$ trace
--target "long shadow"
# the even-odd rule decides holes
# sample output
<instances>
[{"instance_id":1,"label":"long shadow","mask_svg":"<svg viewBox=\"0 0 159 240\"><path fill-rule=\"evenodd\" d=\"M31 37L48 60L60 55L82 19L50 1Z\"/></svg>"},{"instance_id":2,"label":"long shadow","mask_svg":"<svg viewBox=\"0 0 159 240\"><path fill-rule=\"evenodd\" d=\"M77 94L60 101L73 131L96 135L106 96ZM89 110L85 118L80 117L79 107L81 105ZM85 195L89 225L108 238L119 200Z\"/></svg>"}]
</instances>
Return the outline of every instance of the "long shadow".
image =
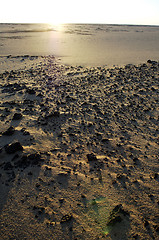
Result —
<instances>
[{"instance_id":1,"label":"long shadow","mask_svg":"<svg viewBox=\"0 0 159 240\"><path fill-rule=\"evenodd\" d=\"M65 222L62 222L61 225L61 229L63 233L63 239L67 239L71 240L74 239L73 236L73 230L75 219L72 217L71 219Z\"/></svg>"},{"instance_id":2,"label":"long shadow","mask_svg":"<svg viewBox=\"0 0 159 240\"><path fill-rule=\"evenodd\" d=\"M11 192L12 188L19 189L21 188L21 180L22 182L24 178L27 178L30 182L31 185L38 176L40 171L41 162L42 163L44 159L37 153L25 154L21 151L17 151L14 153L8 154L6 153L4 148L3 148L1 153L0 154L0 215L2 214L4 206L5 206L8 200L8 199L12 198L12 194ZM36 166L36 174L34 173L35 169Z\"/></svg>"}]
</instances>

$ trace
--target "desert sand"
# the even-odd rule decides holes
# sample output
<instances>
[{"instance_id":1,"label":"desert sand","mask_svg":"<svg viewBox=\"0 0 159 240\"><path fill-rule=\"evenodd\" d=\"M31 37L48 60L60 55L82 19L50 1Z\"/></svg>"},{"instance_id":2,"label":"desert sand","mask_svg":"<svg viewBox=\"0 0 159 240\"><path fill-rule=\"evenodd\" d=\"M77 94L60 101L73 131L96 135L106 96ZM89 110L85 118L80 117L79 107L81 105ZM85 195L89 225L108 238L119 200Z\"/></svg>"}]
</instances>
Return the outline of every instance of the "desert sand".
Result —
<instances>
[{"instance_id":1,"label":"desert sand","mask_svg":"<svg viewBox=\"0 0 159 240\"><path fill-rule=\"evenodd\" d=\"M0 180L0 239L7 240L28 240L33 239L42 240L46 239L61 240L70 239L74 240L89 239L93 240L102 239L122 240L131 239L159 239L159 217L158 213L159 201L158 196L159 192L158 157L159 131L158 126L159 62L149 60L145 63L135 65L131 64L120 67L96 67L68 66L59 64L53 56L41 57L22 56L21 63L27 62L25 69L3 71L0 75ZM8 56L8 61L16 61L17 57Z\"/></svg>"},{"instance_id":2,"label":"desert sand","mask_svg":"<svg viewBox=\"0 0 159 240\"><path fill-rule=\"evenodd\" d=\"M45 56L52 55L59 59L60 64L67 64L73 66L77 65L88 66L105 66L110 68L114 65L122 66L128 64L138 64L146 62L149 59L158 60L159 54L159 26L112 25L106 24L64 24L55 26L44 24L0 24L0 57L9 55L16 56L22 56L27 54L35 56ZM10 61L9 66L16 62L16 58L14 61ZM0 69L2 64L0 62Z\"/></svg>"}]
</instances>

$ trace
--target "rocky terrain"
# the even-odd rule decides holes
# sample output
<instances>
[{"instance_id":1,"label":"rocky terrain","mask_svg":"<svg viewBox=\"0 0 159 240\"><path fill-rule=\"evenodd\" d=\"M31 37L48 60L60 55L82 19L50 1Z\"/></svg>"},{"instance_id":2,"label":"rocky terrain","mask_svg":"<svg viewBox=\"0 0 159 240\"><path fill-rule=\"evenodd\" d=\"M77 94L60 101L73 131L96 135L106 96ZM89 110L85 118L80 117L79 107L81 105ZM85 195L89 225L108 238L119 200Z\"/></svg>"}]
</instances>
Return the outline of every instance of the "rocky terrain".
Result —
<instances>
[{"instance_id":1,"label":"rocky terrain","mask_svg":"<svg viewBox=\"0 0 159 240\"><path fill-rule=\"evenodd\" d=\"M144 64L110 68L102 67L85 67L79 66L75 67L58 64L54 57L39 57L37 66L31 67L25 70L18 70L6 71L0 74L0 205L0 239L75 239L111 239L115 240L130 239L157 239L159 234L158 209L159 202L158 195L159 184L158 148L159 141L158 114L159 107L158 103L159 89L159 62L149 60Z\"/></svg>"}]
</instances>

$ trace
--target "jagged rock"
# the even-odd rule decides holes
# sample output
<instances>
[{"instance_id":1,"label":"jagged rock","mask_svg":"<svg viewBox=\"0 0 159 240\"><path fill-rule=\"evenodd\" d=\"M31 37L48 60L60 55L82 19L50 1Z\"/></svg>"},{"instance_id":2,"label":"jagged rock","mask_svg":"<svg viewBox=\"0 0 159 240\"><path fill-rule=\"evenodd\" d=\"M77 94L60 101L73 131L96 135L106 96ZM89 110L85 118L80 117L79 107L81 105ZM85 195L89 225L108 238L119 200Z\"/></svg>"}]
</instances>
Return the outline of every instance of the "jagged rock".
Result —
<instances>
[{"instance_id":1,"label":"jagged rock","mask_svg":"<svg viewBox=\"0 0 159 240\"><path fill-rule=\"evenodd\" d=\"M10 127L6 130L6 131L1 134L3 135L10 136L14 134L15 130L16 129L12 126Z\"/></svg>"},{"instance_id":2,"label":"jagged rock","mask_svg":"<svg viewBox=\"0 0 159 240\"><path fill-rule=\"evenodd\" d=\"M23 151L23 147L22 146L19 142L16 142L9 145L6 145L5 148L6 153L10 154L14 153L18 151Z\"/></svg>"}]
</instances>

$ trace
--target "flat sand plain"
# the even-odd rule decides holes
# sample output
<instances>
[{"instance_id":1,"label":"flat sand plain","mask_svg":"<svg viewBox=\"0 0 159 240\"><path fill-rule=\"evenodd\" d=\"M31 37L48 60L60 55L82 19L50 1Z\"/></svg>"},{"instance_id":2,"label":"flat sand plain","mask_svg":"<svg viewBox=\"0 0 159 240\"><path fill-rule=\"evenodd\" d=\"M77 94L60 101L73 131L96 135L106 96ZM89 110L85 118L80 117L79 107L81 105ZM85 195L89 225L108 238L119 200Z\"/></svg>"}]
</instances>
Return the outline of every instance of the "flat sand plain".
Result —
<instances>
[{"instance_id":1,"label":"flat sand plain","mask_svg":"<svg viewBox=\"0 0 159 240\"><path fill-rule=\"evenodd\" d=\"M27 239L37 239L41 240L48 239L58 240L73 239L110 239L115 240L138 239L159 239L158 195L159 183L158 147L159 141L158 115L159 77L159 63L155 61L149 61L143 64L109 68L103 67L73 67L59 64L54 57L39 57L23 56L21 62L27 61L27 68L22 70L8 70L0 74L0 187L0 239L14 239L18 240ZM35 57L36 65L28 65ZM10 60L16 61L15 57L9 56Z\"/></svg>"}]
</instances>

